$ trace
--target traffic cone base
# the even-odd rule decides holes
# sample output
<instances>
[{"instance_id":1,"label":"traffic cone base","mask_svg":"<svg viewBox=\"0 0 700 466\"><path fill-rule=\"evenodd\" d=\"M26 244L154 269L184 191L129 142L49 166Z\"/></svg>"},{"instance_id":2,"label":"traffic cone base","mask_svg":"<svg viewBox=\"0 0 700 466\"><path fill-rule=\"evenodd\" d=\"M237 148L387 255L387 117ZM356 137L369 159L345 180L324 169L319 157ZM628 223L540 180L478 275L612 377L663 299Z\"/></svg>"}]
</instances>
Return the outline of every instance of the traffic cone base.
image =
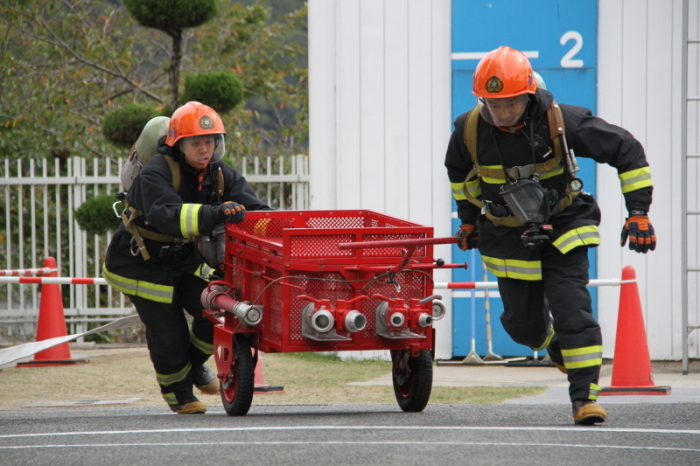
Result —
<instances>
[{"instance_id":1,"label":"traffic cone base","mask_svg":"<svg viewBox=\"0 0 700 466\"><path fill-rule=\"evenodd\" d=\"M80 364L88 363L90 359L72 359L68 360L36 360L17 363L17 367L26 367L31 366L31 367L54 366L62 366Z\"/></svg>"},{"instance_id":2,"label":"traffic cone base","mask_svg":"<svg viewBox=\"0 0 700 466\"><path fill-rule=\"evenodd\" d=\"M653 381L652 369L638 288L636 280L636 272L632 266L625 266L622 272L622 283L620 287L620 296L616 338L612 369L611 386L602 389L599 395L662 395L671 393L671 386L656 386Z\"/></svg>"},{"instance_id":3,"label":"traffic cone base","mask_svg":"<svg viewBox=\"0 0 700 466\"><path fill-rule=\"evenodd\" d=\"M262 358L260 357L260 353L258 353L258 360L255 368L254 377L254 393L263 393L284 392L284 386L272 386L265 383L264 379L264 375L262 365Z\"/></svg>"},{"instance_id":4,"label":"traffic cone base","mask_svg":"<svg viewBox=\"0 0 700 466\"><path fill-rule=\"evenodd\" d=\"M636 387L632 388L618 387L605 387L598 395L666 395L671 393L671 386L655 386L653 387Z\"/></svg>"},{"instance_id":5,"label":"traffic cone base","mask_svg":"<svg viewBox=\"0 0 700 466\"><path fill-rule=\"evenodd\" d=\"M41 289L37 327L36 341L41 341L56 337L62 337L67 336L67 331L60 285L56 284L43 284ZM69 343L65 342L39 352L34 355L33 361L25 362L17 364L18 367L33 367L65 365L86 363L90 360L84 359L76 360L71 358ZM44 260L44 268L56 269L57 265L54 257L49 257ZM45 275L49 277L57 277L59 273L55 271Z\"/></svg>"}]
</instances>

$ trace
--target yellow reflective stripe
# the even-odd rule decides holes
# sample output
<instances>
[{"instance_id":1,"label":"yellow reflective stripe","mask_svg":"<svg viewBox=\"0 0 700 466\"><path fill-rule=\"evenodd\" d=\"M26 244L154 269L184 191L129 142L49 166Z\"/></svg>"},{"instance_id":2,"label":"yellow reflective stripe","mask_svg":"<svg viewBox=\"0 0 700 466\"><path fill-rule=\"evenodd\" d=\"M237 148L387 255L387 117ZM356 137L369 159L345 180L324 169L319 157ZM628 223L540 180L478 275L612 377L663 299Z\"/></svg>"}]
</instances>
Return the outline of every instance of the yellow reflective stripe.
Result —
<instances>
[{"instance_id":1,"label":"yellow reflective stripe","mask_svg":"<svg viewBox=\"0 0 700 466\"><path fill-rule=\"evenodd\" d=\"M552 326L550 326L548 335L542 345L537 348L531 348L535 351L540 351L546 349L550 344L552 340L555 335L555 332Z\"/></svg>"},{"instance_id":2,"label":"yellow reflective stripe","mask_svg":"<svg viewBox=\"0 0 700 466\"><path fill-rule=\"evenodd\" d=\"M474 198L477 198L481 196L481 189L478 177L477 179L472 180L465 183L468 191Z\"/></svg>"},{"instance_id":3,"label":"yellow reflective stripe","mask_svg":"<svg viewBox=\"0 0 700 466\"><path fill-rule=\"evenodd\" d=\"M491 184L505 184L507 181L504 174L503 178L484 177L480 178L486 183ZM503 167L501 165L487 166L485 165L481 167L494 170L499 170L503 171Z\"/></svg>"},{"instance_id":4,"label":"yellow reflective stripe","mask_svg":"<svg viewBox=\"0 0 700 466\"><path fill-rule=\"evenodd\" d=\"M541 261L531 261L502 259L485 256L481 256L490 272L496 276L502 278L510 278L523 280L536 281L542 279L541 266Z\"/></svg>"},{"instance_id":5,"label":"yellow reflective stripe","mask_svg":"<svg viewBox=\"0 0 700 466\"><path fill-rule=\"evenodd\" d=\"M552 177L560 175L564 173L564 168L562 167L558 167L556 168L539 174L539 179L542 180L552 178Z\"/></svg>"},{"instance_id":6,"label":"yellow reflective stripe","mask_svg":"<svg viewBox=\"0 0 700 466\"><path fill-rule=\"evenodd\" d=\"M202 206L201 204L183 204L181 209L180 218L180 228L183 238L190 238L199 235L199 212Z\"/></svg>"},{"instance_id":7,"label":"yellow reflective stripe","mask_svg":"<svg viewBox=\"0 0 700 466\"><path fill-rule=\"evenodd\" d=\"M600 244L600 237L598 227L593 225L575 228L559 236L552 244L563 254L565 254L575 248L584 245L596 245Z\"/></svg>"},{"instance_id":8,"label":"yellow reflective stripe","mask_svg":"<svg viewBox=\"0 0 700 466\"><path fill-rule=\"evenodd\" d=\"M137 296L157 302L168 303L172 303L174 289L172 286L160 285L140 280L129 279L113 273L107 270L105 264L103 264L102 271L103 276L109 285L127 295Z\"/></svg>"},{"instance_id":9,"label":"yellow reflective stripe","mask_svg":"<svg viewBox=\"0 0 700 466\"><path fill-rule=\"evenodd\" d=\"M156 373L156 377L159 384L163 386L167 386L184 380L191 370L191 364L189 361L184 368L177 372L172 374L160 374Z\"/></svg>"},{"instance_id":10,"label":"yellow reflective stripe","mask_svg":"<svg viewBox=\"0 0 700 466\"><path fill-rule=\"evenodd\" d=\"M602 391L602 387L594 383L591 383L589 387L589 395L588 399L591 400L597 400L601 391Z\"/></svg>"},{"instance_id":11,"label":"yellow reflective stripe","mask_svg":"<svg viewBox=\"0 0 700 466\"><path fill-rule=\"evenodd\" d=\"M161 394L168 405L175 405L179 404L174 393L170 392L171 393L167 393Z\"/></svg>"},{"instance_id":12,"label":"yellow reflective stripe","mask_svg":"<svg viewBox=\"0 0 700 466\"><path fill-rule=\"evenodd\" d=\"M602 345L596 345L592 346L574 349L562 349L562 354L565 366L567 370L589 367L598 366L602 365Z\"/></svg>"},{"instance_id":13,"label":"yellow reflective stripe","mask_svg":"<svg viewBox=\"0 0 700 466\"><path fill-rule=\"evenodd\" d=\"M623 194L637 190L645 187L649 187L653 186L650 167L647 166L617 175L620 180L621 188Z\"/></svg>"},{"instance_id":14,"label":"yellow reflective stripe","mask_svg":"<svg viewBox=\"0 0 700 466\"><path fill-rule=\"evenodd\" d=\"M481 180L488 184L505 184L507 180L504 178L496 178L486 177L482 177Z\"/></svg>"},{"instance_id":15,"label":"yellow reflective stripe","mask_svg":"<svg viewBox=\"0 0 700 466\"><path fill-rule=\"evenodd\" d=\"M216 270L207 264L203 262L193 274L194 275L199 277L206 281L210 281L209 276Z\"/></svg>"},{"instance_id":16,"label":"yellow reflective stripe","mask_svg":"<svg viewBox=\"0 0 700 466\"><path fill-rule=\"evenodd\" d=\"M213 352L213 344L205 342L197 338L193 333L190 327L190 341L192 345L203 353L210 356Z\"/></svg>"},{"instance_id":17,"label":"yellow reflective stripe","mask_svg":"<svg viewBox=\"0 0 700 466\"><path fill-rule=\"evenodd\" d=\"M452 191L453 198L456 200L466 200L466 196L463 194L463 190L462 188L464 184L465 183L450 183Z\"/></svg>"},{"instance_id":18,"label":"yellow reflective stripe","mask_svg":"<svg viewBox=\"0 0 700 466\"><path fill-rule=\"evenodd\" d=\"M472 197L477 198L481 196L481 191L479 181L478 179L474 179L474 180L466 182L460 183L451 183L452 192L454 200L468 200L464 193L463 188L466 184L467 189L472 196Z\"/></svg>"}]
</instances>

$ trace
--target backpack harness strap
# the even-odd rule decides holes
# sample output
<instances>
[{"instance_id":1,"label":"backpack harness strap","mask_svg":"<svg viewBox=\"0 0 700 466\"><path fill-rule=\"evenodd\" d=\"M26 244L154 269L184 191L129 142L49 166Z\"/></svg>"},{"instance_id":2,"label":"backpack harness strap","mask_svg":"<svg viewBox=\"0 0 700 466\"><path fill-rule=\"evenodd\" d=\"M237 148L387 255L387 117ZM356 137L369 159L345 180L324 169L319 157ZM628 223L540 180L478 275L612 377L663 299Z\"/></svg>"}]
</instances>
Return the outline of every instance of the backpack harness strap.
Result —
<instances>
[{"instance_id":1,"label":"backpack harness strap","mask_svg":"<svg viewBox=\"0 0 700 466\"><path fill-rule=\"evenodd\" d=\"M149 260L150 256L143 240L145 238L161 242L166 242L175 243L186 242L186 240L176 238L147 229L132 222L141 216L140 211L134 207L129 205L125 198L124 202L125 208L121 215L122 221L127 231L132 234L137 247L132 252L133 255L141 254L144 260ZM179 192L181 181L180 165L169 155L164 156L172 175L172 180L174 191Z\"/></svg>"},{"instance_id":2,"label":"backpack harness strap","mask_svg":"<svg viewBox=\"0 0 700 466\"><path fill-rule=\"evenodd\" d=\"M524 225L515 216L499 217L492 214L484 207L484 203L472 195L467 188L467 182L476 178L486 177L499 178L503 176L503 169L496 169L479 166L477 159L477 132L480 113L483 103L480 103L470 111L465 122L464 133L464 142L470 154L474 167L466 176L463 186L463 192L468 201L479 208L483 214L496 226L519 227ZM536 173L542 173L553 169L562 164L564 150L563 150L565 131L563 115L558 104L554 101L547 111L547 115L550 126L550 138L555 141L554 148L555 157L546 162L519 167L512 167L509 171L513 178L524 178ZM567 186L563 196L554 207L552 214L560 212L573 203L579 192L571 192Z\"/></svg>"},{"instance_id":3,"label":"backpack harness strap","mask_svg":"<svg viewBox=\"0 0 700 466\"><path fill-rule=\"evenodd\" d=\"M176 238L147 229L134 223L135 220L141 216L140 211L134 207L129 205L124 199L125 208L121 215L122 221L127 231L132 234L137 246L132 252L133 255L141 254L144 260L149 260L150 256L143 240L145 238L161 242L176 243L182 243L192 241L192 239L188 239ZM181 182L181 170L178 162L168 155L163 155L171 172L173 187L176 193L179 193ZM224 191L224 175L222 170L219 166L217 173L217 182L216 191L219 197L219 203L223 199Z\"/></svg>"}]
</instances>

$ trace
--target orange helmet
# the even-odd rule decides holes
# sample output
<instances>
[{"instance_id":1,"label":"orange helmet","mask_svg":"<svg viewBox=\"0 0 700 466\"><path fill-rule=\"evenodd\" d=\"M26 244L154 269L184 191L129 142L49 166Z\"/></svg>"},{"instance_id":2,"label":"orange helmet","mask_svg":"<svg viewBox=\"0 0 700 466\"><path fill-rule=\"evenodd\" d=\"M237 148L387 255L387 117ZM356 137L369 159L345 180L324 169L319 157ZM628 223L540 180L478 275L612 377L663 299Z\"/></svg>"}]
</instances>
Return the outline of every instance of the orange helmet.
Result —
<instances>
[{"instance_id":1,"label":"orange helmet","mask_svg":"<svg viewBox=\"0 0 700 466\"><path fill-rule=\"evenodd\" d=\"M211 108L199 102L191 101L178 108L172 115L167 136L165 143L172 147L183 138L194 136L226 134L222 120L218 113Z\"/></svg>"},{"instance_id":2,"label":"orange helmet","mask_svg":"<svg viewBox=\"0 0 700 466\"><path fill-rule=\"evenodd\" d=\"M527 93L534 94L537 88L537 82L531 64L525 55L521 52L506 46L502 46L485 55L478 64L474 76L472 93L479 97L486 98L504 98L516 96Z\"/></svg>"}]
</instances>

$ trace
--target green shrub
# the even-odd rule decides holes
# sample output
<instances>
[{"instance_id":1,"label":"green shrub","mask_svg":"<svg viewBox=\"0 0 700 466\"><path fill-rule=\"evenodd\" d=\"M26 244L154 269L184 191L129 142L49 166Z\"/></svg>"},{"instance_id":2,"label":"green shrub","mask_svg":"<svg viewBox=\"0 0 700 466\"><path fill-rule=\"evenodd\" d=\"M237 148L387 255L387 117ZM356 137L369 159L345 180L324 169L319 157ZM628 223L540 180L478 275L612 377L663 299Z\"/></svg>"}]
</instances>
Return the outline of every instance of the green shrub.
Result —
<instances>
[{"instance_id":1,"label":"green shrub","mask_svg":"<svg viewBox=\"0 0 700 466\"><path fill-rule=\"evenodd\" d=\"M110 231L114 231L119 226L121 219L116 217L112 206L117 200L114 194L105 194L87 200L75 210L75 217L78 224L82 230L90 234L102 235Z\"/></svg>"},{"instance_id":2,"label":"green shrub","mask_svg":"<svg viewBox=\"0 0 700 466\"><path fill-rule=\"evenodd\" d=\"M206 22L218 13L217 0L124 0L124 4L128 11L136 20L141 25L158 29L169 33L175 31L198 26Z\"/></svg>"},{"instance_id":3,"label":"green shrub","mask_svg":"<svg viewBox=\"0 0 700 466\"><path fill-rule=\"evenodd\" d=\"M188 76L185 81L185 87L183 97L184 101L197 101L209 106L220 113L225 113L236 107L243 99L243 85L239 78L234 74L226 71L214 71Z\"/></svg>"},{"instance_id":4,"label":"green shrub","mask_svg":"<svg viewBox=\"0 0 700 466\"><path fill-rule=\"evenodd\" d=\"M151 119L160 114L154 107L138 104L130 104L105 115L103 122L103 133L107 140L119 147L131 148L138 138L145 124Z\"/></svg>"}]
</instances>

